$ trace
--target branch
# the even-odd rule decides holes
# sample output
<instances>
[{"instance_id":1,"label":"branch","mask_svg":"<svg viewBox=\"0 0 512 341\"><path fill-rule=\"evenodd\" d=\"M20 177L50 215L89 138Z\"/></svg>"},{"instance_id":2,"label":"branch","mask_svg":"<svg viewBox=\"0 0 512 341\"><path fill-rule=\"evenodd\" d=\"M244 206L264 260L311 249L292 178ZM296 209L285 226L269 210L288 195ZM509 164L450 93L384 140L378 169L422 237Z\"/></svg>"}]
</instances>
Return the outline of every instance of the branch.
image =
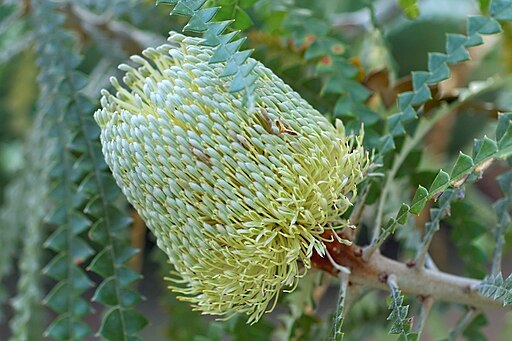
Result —
<instances>
[{"instance_id":1,"label":"branch","mask_svg":"<svg viewBox=\"0 0 512 341\"><path fill-rule=\"evenodd\" d=\"M503 308L503 303L484 296L475 289L481 280L457 276L438 271L427 269L419 271L414 267L410 267L405 264L386 257L377 252L373 253L366 262L362 257L362 248L356 245L349 246L341 244L332 235L333 231L329 231L330 236L334 241L326 244L328 250L335 262L351 270L350 283L364 285L376 289L389 291L389 287L386 283L388 276L394 275L401 290L411 296L431 297L434 301L442 301L461 304L482 309L495 308ZM328 259L322 257L315 253L311 258L314 266L337 276L337 271Z\"/></svg>"},{"instance_id":2,"label":"branch","mask_svg":"<svg viewBox=\"0 0 512 341\"><path fill-rule=\"evenodd\" d=\"M415 330L418 334L418 338L421 334L425 325L431 310L434 301L432 297L421 297L420 295L419 299L421 302L421 308L419 316L419 321L415 329Z\"/></svg>"},{"instance_id":3,"label":"branch","mask_svg":"<svg viewBox=\"0 0 512 341\"><path fill-rule=\"evenodd\" d=\"M99 32L104 36L119 43L122 49L129 54L138 54L144 48L163 44L167 41L160 35L141 30L129 24L114 20L106 16L100 16L84 9L79 6L70 4L65 6L63 10L67 17L69 24L85 38L92 38L95 32Z\"/></svg>"},{"instance_id":4,"label":"branch","mask_svg":"<svg viewBox=\"0 0 512 341\"><path fill-rule=\"evenodd\" d=\"M425 265L427 255L434 235L440 228L440 221L449 214L452 201L463 198L464 194L463 189L457 188L445 191L441 196L439 200L439 207L430 209L431 220L425 224L426 231L422 241L418 248L414 264L419 269L423 269Z\"/></svg>"},{"instance_id":5,"label":"branch","mask_svg":"<svg viewBox=\"0 0 512 341\"><path fill-rule=\"evenodd\" d=\"M334 318L333 327L333 335L331 339L333 341L339 341L343 340L343 336L342 327L345 314L345 302L348 290L349 280L349 274L340 271L339 277L340 283L336 310Z\"/></svg>"},{"instance_id":6,"label":"branch","mask_svg":"<svg viewBox=\"0 0 512 341\"><path fill-rule=\"evenodd\" d=\"M383 229L382 223L384 212L385 204L397 173L410 152L416 147L436 123L445 116L456 112L456 110L475 97L508 84L512 81L512 77L499 77L489 78L482 87L472 91L468 89L468 94L455 102L441 107L429 118L420 120L413 137L407 137L402 148L393 161L393 165L387 174L385 183L381 193L373 229L372 243L365 248L363 258L367 260L377 251L387 238L387 237L393 233L396 226L403 223L396 222ZM405 208L404 214L398 213L401 218L406 218L408 210L407 205L403 204L399 211ZM486 162L478 166L478 172L482 172L491 164ZM460 184L456 187L454 182L450 186L459 188ZM434 198L434 196L430 196L429 200Z\"/></svg>"},{"instance_id":7,"label":"branch","mask_svg":"<svg viewBox=\"0 0 512 341\"><path fill-rule=\"evenodd\" d=\"M478 311L476 309L472 308L465 313L458 322L456 326L450 333L448 337L448 340L455 340L460 336L462 335L464 331L478 315Z\"/></svg>"}]
</instances>

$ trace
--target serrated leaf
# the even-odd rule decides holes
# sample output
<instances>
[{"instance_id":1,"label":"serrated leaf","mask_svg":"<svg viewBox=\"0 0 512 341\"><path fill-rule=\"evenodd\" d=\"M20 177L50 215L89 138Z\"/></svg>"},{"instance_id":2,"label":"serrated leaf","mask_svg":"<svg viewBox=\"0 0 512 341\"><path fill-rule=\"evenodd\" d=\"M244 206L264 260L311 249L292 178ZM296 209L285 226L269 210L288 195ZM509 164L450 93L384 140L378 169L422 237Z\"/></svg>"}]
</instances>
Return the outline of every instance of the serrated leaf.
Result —
<instances>
[{"instance_id":1,"label":"serrated leaf","mask_svg":"<svg viewBox=\"0 0 512 341\"><path fill-rule=\"evenodd\" d=\"M57 230L46 240L45 245L44 243L45 248L48 248L57 252L64 249L66 247L67 243L67 232L64 227L62 227Z\"/></svg>"},{"instance_id":2,"label":"serrated leaf","mask_svg":"<svg viewBox=\"0 0 512 341\"><path fill-rule=\"evenodd\" d=\"M57 226L65 224L66 222L67 209L63 206L59 206L54 209L45 219L46 223L55 225ZM61 188L63 187L59 186L57 187Z\"/></svg>"},{"instance_id":3,"label":"serrated leaf","mask_svg":"<svg viewBox=\"0 0 512 341\"><path fill-rule=\"evenodd\" d=\"M127 286L140 279L141 275L140 274L125 266L124 266L117 268L117 279L120 283L121 286Z\"/></svg>"},{"instance_id":4,"label":"serrated leaf","mask_svg":"<svg viewBox=\"0 0 512 341\"><path fill-rule=\"evenodd\" d=\"M73 316L80 317L78 318L84 317L90 313L91 313L91 307L89 304L89 302L84 299L80 297L79 297L74 300L73 305L71 308L71 313L72 311Z\"/></svg>"},{"instance_id":5,"label":"serrated leaf","mask_svg":"<svg viewBox=\"0 0 512 341\"><path fill-rule=\"evenodd\" d=\"M399 224L405 224L407 220L408 216L408 213L410 209L409 205L403 203L398 213L397 214L396 219Z\"/></svg>"},{"instance_id":6,"label":"serrated leaf","mask_svg":"<svg viewBox=\"0 0 512 341\"><path fill-rule=\"evenodd\" d=\"M508 0L492 0L491 3L490 10L491 16L499 20L503 20L510 21L512 20L512 3Z\"/></svg>"},{"instance_id":7,"label":"serrated leaf","mask_svg":"<svg viewBox=\"0 0 512 341\"><path fill-rule=\"evenodd\" d=\"M413 198L409 212L416 215L420 213L423 209L428 199L428 193L427 189L420 185L417 190Z\"/></svg>"},{"instance_id":8,"label":"serrated leaf","mask_svg":"<svg viewBox=\"0 0 512 341\"><path fill-rule=\"evenodd\" d=\"M399 94L397 100L399 109L402 111L406 110L410 105L411 107L414 97L414 92L410 91L406 91Z\"/></svg>"},{"instance_id":9,"label":"serrated leaf","mask_svg":"<svg viewBox=\"0 0 512 341\"><path fill-rule=\"evenodd\" d=\"M411 332L412 324L412 319L408 319L409 306L404 306L404 297L401 293L397 285L391 281L388 280L388 284L390 288L389 307L388 307L391 311L387 319L389 321L391 321L391 325L389 333L399 335L399 339L406 340L414 340L418 338L417 334Z\"/></svg>"},{"instance_id":10,"label":"serrated leaf","mask_svg":"<svg viewBox=\"0 0 512 341\"><path fill-rule=\"evenodd\" d=\"M80 264L82 263L93 254L94 254L94 250L82 239L77 237L71 239L69 247L70 253L71 258L75 264Z\"/></svg>"},{"instance_id":11,"label":"serrated leaf","mask_svg":"<svg viewBox=\"0 0 512 341\"><path fill-rule=\"evenodd\" d=\"M245 38L241 38L232 42L224 44L219 45L215 50L209 62L211 63L215 63L224 62L231 58L231 56L235 54L238 50L245 40Z\"/></svg>"},{"instance_id":12,"label":"serrated leaf","mask_svg":"<svg viewBox=\"0 0 512 341\"><path fill-rule=\"evenodd\" d=\"M450 74L449 68L447 64L447 57L445 54L434 52L436 53L429 53L428 58L428 69L430 73L429 82L430 84L437 83L448 78Z\"/></svg>"},{"instance_id":13,"label":"serrated leaf","mask_svg":"<svg viewBox=\"0 0 512 341\"><path fill-rule=\"evenodd\" d=\"M499 141L504 135L510 126L511 125L512 117L512 113L500 113L498 116L498 124L496 130L496 140Z\"/></svg>"},{"instance_id":14,"label":"serrated leaf","mask_svg":"<svg viewBox=\"0 0 512 341\"><path fill-rule=\"evenodd\" d=\"M74 316L79 318L84 316L90 313L90 307L88 303L83 298L75 297L76 293L74 289L70 287L69 283L65 281L61 281L55 286L45 299L45 304L56 312L60 314L70 313Z\"/></svg>"},{"instance_id":15,"label":"serrated leaf","mask_svg":"<svg viewBox=\"0 0 512 341\"><path fill-rule=\"evenodd\" d=\"M94 223L89 231L88 235L91 240L94 241L104 241L108 239L108 226L103 218L100 218Z\"/></svg>"},{"instance_id":16,"label":"serrated leaf","mask_svg":"<svg viewBox=\"0 0 512 341\"><path fill-rule=\"evenodd\" d=\"M207 0L187 0L185 1L181 0L176 2L175 6L171 12L172 15L177 15L186 16L190 17L194 15L195 11L199 10L203 5L206 1Z\"/></svg>"},{"instance_id":17,"label":"serrated leaf","mask_svg":"<svg viewBox=\"0 0 512 341\"><path fill-rule=\"evenodd\" d=\"M122 211L114 206L108 206L103 214L103 218L98 220L92 227L90 231L89 236L92 240L98 242L105 241L106 235L110 230L113 233L125 230L132 223L132 219L127 213Z\"/></svg>"},{"instance_id":18,"label":"serrated leaf","mask_svg":"<svg viewBox=\"0 0 512 341\"><path fill-rule=\"evenodd\" d=\"M93 301L96 301L106 305L120 305L123 307L129 307L134 305L139 302L141 298L140 294L137 293L129 289L123 288L118 288L119 284L115 278L110 278L103 281L94 294Z\"/></svg>"},{"instance_id":19,"label":"serrated leaf","mask_svg":"<svg viewBox=\"0 0 512 341\"><path fill-rule=\"evenodd\" d=\"M139 249L137 249L130 246L132 245L127 244L125 240L121 240L117 238L113 238L112 243L113 247L115 251L116 257L115 261L116 265L121 265L123 264L132 258L137 254L139 253Z\"/></svg>"},{"instance_id":20,"label":"serrated leaf","mask_svg":"<svg viewBox=\"0 0 512 341\"><path fill-rule=\"evenodd\" d=\"M501 191L509 198L512 194L512 172L508 170L508 172L502 174L496 178L500 187Z\"/></svg>"},{"instance_id":21,"label":"serrated leaf","mask_svg":"<svg viewBox=\"0 0 512 341\"><path fill-rule=\"evenodd\" d=\"M74 212L71 214L69 227L72 233L76 235L84 231L91 225L91 221L84 215L78 212Z\"/></svg>"},{"instance_id":22,"label":"serrated leaf","mask_svg":"<svg viewBox=\"0 0 512 341\"><path fill-rule=\"evenodd\" d=\"M357 103L363 102L367 99L368 99L371 94L371 92L364 86L363 86L359 83L350 79L350 80L347 81L347 85L349 85L348 89L346 91L353 100Z\"/></svg>"},{"instance_id":23,"label":"serrated leaf","mask_svg":"<svg viewBox=\"0 0 512 341\"><path fill-rule=\"evenodd\" d=\"M69 286L67 282L59 282L50 292L45 299L45 304L51 308L58 313L62 314L66 312L68 308L69 300L70 295L71 295Z\"/></svg>"},{"instance_id":24,"label":"serrated leaf","mask_svg":"<svg viewBox=\"0 0 512 341\"><path fill-rule=\"evenodd\" d=\"M467 33L470 37L474 36L478 34L485 34L487 35L499 33L502 30L498 22L492 18L484 16L479 15L477 16L469 16L467 23ZM480 40L481 42L481 37Z\"/></svg>"},{"instance_id":25,"label":"serrated leaf","mask_svg":"<svg viewBox=\"0 0 512 341\"><path fill-rule=\"evenodd\" d=\"M96 180L95 175L91 173L83 179L79 186L78 191L95 195L100 192L100 188L98 183Z\"/></svg>"},{"instance_id":26,"label":"serrated leaf","mask_svg":"<svg viewBox=\"0 0 512 341\"><path fill-rule=\"evenodd\" d=\"M54 321L48 328L46 334L54 339L59 340L80 340L92 334L91 328L86 324L80 321L70 321L69 315L63 315Z\"/></svg>"},{"instance_id":27,"label":"serrated leaf","mask_svg":"<svg viewBox=\"0 0 512 341\"><path fill-rule=\"evenodd\" d=\"M184 30L194 32L202 32L207 31L208 27L207 23L214 17L218 10L218 6L213 8L206 8L198 11L193 14L187 24L184 28Z\"/></svg>"},{"instance_id":28,"label":"serrated leaf","mask_svg":"<svg viewBox=\"0 0 512 341\"><path fill-rule=\"evenodd\" d=\"M74 89L77 91L82 89L87 85L89 81L87 76L82 72L78 71L74 71L69 74L69 76L68 74L69 80L73 85Z\"/></svg>"},{"instance_id":29,"label":"serrated leaf","mask_svg":"<svg viewBox=\"0 0 512 341\"><path fill-rule=\"evenodd\" d=\"M90 119L85 119L81 121L80 120L80 125L81 131L84 135L89 141L94 141L99 138L100 134L100 129L99 127L94 120ZM93 107L92 106L90 110L91 111L87 110L84 112L88 112L93 111Z\"/></svg>"},{"instance_id":30,"label":"serrated leaf","mask_svg":"<svg viewBox=\"0 0 512 341\"><path fill-rule=\"evenodd\" d=\"M417 119L418 118L417 113L410 105L409 107L405 108L406 109L402 111L402 122L406 122Z\"/></svg>"},{"instance_id":31,"label":"serrated leaf","mask_svg":"<svg viewBox=\"0 0 512 341\"><path fill-rule=\"evenodd\" d=\"M235 20L233 24L233 28L237 30L245 30L252 26L254 24L253 21L246 11L245 11L240 8L238 8L235 13Z\"/></svg>"},{"instance_id":32,"label":"serrated leaf","mask_svg":"<svg viewBox=\"0 0 512 341\"><path fill-rule=\"evenodd\" d=\"M378 145L379 151L383 154L384 154L394 149L395 149L395 144L393 139L392 136L388 135L385 135L379 139L379 147Z\"/></svg>"},{"instance_id":33,"label":"serrated leaf","mask_svg":"<svg viewBox=\"0 0 512 341\"><path fill-rule=\"evenodd\" d=\"M390 230L388 231L394 232L395 228L396 228L397 222L395 218L389 218L384 228L386 230Z\"/></svg>"},{"instance_id":34,"label":"serrated leaf","mask_svg":"<svg viewBox=\"0 0 512 341\"><path fill-rule=\"evenodd\" d=\"M226 43L231 40L231 38L235 36L238 32L232 32L232 34L227 34L221 35L226 29L229 25L233 23L234 20L227 20L219 22L212 22L208 23L208 30L202 34L204 39L200 44L206 46L214 47L220 44Z\"/></svg>"},{"instance_id":35,"label":"serrated leaf","mask_svg":"<svg viewBox=\"0 0 512 341\"><path fill-rule=\"evenodd\" d=\"M469 174L472 170L474 166L473 159L469 156L461 152L460 152L455 164L452 169L451 173L451 177L453 180L457 180L465 175Z\"/></svg>"},{"instance_id":36,"label":"serrated leaf","mask_svg":"<svg viewBox=\"0 0 512 341\"><path fill-rule=\"evenodd\" d=\"M480 141L479 146L474 148L476 153L474 160L475 164L479 164L483 161L491 157L497 152L498 148L496 142L490 139L486 136Z\"/></svg>"},{"instance_id":37,"label":"serrated leaf","mask_svg":"<svg viewBox=\"0 0 512 341\"><path fill-rule=\"evenodd\" d=\"M450 177L447 173L442 170L440 170L434 180L429 189L429 196L432 196L442 191L448 186L450 181Z\"/></svg>"},{"instance_id":38,"label":"serrated leaf","mask_svg":"<svg viewBox=\"0 0 512 341\"><path fill-rule=\"evenodd\" d=\"M397 113L388 117L387 123L389 128L390 137L392 140L392 136L399 136L405 134L405 130L402 124L403 118L403 114L401 113Z\"/></svg>"},{"instance_id":39,"label":"serrated leaf","mask_svg":"<svg viewBox=\"0 0 512 341\"><path fill-rule=\"evenodd\" d=\"M93 271L101 276L105 278L110 276L114 274L114 261L113 263L110 247L107 247L95 256L91 262L88 268L89 271Z\"/></svg>"},{"instance_id":40,"label":"serrated leaf","mask_svg":"<svg viewBox=\"0 0 512 341\"><path fill-rule=\"evenodd\" d=\"M470 59L470 55L466 48L467 37L463 35L459 34L448 34L446 44L446 50L448 57L447 62L451 64L458 63L465 61Z\"/></svg>"},{"instance_id":41,"label":"serrated leaf","mask_svg":"<svg viewBox=\"0 0 512 341\"><path fill-rule=\"evenodd\" d=\"M223 62L227 62L229 68L223 76L236 74L237 84L230 84L230 92L245 91L243 99L244 103L254 103L253 92L254 89L253 84L258 77L254 74L244 73L242 69L237 67L237 63L228 63L237 52L244 40L244 38L230 42L238 33L237 29L244 29L252 25L252 21L243 8L250 6L254 2L250 0L246 0L242 3L234 3L218 4L224 5L219 8L202 8L206 0L179 0L161 2L175 5L171 12L171 14L191 17L184 29L190 31L203 32L203 40L202 45L216 47L213 55L210 60L211 63ZM224 30L234 22L235 31L223 35ZM211 22L215 18L221 22ZM85 183L88 185L94 185L90 183ZM230 18L234 14L235 18Z\"/></svg>"},{"instance_id":42,"label":"serrated leaf","mask_svg":"<svg viewBox=\"0 0 512 341\"><path fill-rule=\"evenodd\" d=\"M99 175L94 173L90 173L82 180L78 189L79 192L84 192L89 194L93 197L98 197L100 194L108 203L115 199L119 197L120 193L121 193L119 188L110 174L103 173ZM96 211L88 211L87 214L94 214ZM96 162L96 167L98 164Z\"/></svg>"},{"instance_id":43,"label":"serrated leaf","mask_svg":"<svg viewBox=\"0 0 512 341\"><path fill-rule=\"evenodd\" d=\"M481 294L494 300L499 300L503 301L504 305L512 303L512 275L510 275L505 281L501 273L498 274L488 276L478 285L477 289Z\"/></svg>"},{"instance_id":44,"label":"serrated leaf","mask_svg":"<svg viewBox=\"0 0 512 341\"><path fill-rule=\"evenodd\" d=\"M123 340L124 330L128 334L132 334L140 330L146 326L148 322L141 314L131 309L124 309L117 307L109 309L102 321L102 324L99 331L99 334L108 340L114 341Z\"/></svg>"},{"instance_id":45,"label":"serrated leaf","mask_svg":"<svg viewBox=\"0 0 512 341\"><path fill-rule=\"evenodd\" d=\"M422 87L426 85L430 77L430 73L425 71L413 71L411 73L413 88L416 91Z\"/></svg>"},{"instance_id":46,"label":"serrated leaf","mask_svg":"<svg viewBox=\"0 0 512 341\"><path fill-rule=\"evenodd\" d=\"M50 262L43 270L45 274L52 278L56 280L59 280L65 278L68 268L68 263L65 255L64 254L60 254L60 255L55 256Z\"/></svg>"},{"instance_id":47,"label":"serrated leaf","mask_svg":"<svg viewBox=\"0 0 512 341\"><path fill-rule=\"evenodd\" d=\"M500 151L500 152L506 150L507 150L512 147L512 121L509 121L506 130L501 135L498 139L498 147Z\"/></svg>"},{"instance_id":48,"label":"serrated leaf","mask_svg":"<svg viewBox=\"0 0 512 341\"><path fill-rule=\"evenodd\" d=\"M74 163L71 168L72 171L68 178L74 183L76 183L80 181L88 171L94 171L94 165L90 159L86 158L80 157ZM75 190L73 193L73 200L75 200L86 197L86 194ZM77 207L86 202L85 201L79 202L75 205L73 201L72 203L73 207ZM84 168L78 168L82 166ZM75 187L77 186L72 186Z\"/></svg>"},{"instance_id":49,"label":"serrated leaf","mask_svg":"<svg viewBox=\"0 0 512 341\"><path fill-rule=\"evenodd\" d=\"M82 269L77 266L73 266L71 269L71 273L69 278L68 279L71 285L71 287L73 291L76 295L80 295L91 287L92 287L92 283L86 274Z\"/></svg>"},{"instance_id":50,"label":"serrated leaf","mask_svg":"<svg viewBox=\"0 0 512 341\"><path fill-rule=\"evenodd\" d=\"M248 77L243 75L239 73L234 78L230 86L229 91L230 92L232 93L240 91L244 89L250 88L255 81L256 81L257 77L256 75L248 76Z\"/></svg>"},{"instance_id":51,"label":"serrated leaf","mask_svg":"<svg viewBox=\"0 0 512 341\"><path fill-rule=\"evenodd\" d=\"M427 85L424 85L414 92L414 95L411 104L413 106L421 104L431 99L431 92Z\"/></svg>"}]
</instances>

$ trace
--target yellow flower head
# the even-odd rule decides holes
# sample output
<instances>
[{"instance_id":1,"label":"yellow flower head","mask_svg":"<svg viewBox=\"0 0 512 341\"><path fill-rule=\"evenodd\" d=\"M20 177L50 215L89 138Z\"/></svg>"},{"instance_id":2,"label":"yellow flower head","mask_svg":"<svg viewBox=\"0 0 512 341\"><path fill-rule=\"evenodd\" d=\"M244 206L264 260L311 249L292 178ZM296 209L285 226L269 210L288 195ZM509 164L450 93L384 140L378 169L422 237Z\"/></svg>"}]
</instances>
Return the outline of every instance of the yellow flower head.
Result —
<instances>
[{"instance_id":1,"label":"yellow flower head","mask_svg":"<svg viewBox=\"0 0 512 341\"><path fill-rule=\"evenodd\" d=\"M200 40L172 33L168 44L142 52L145 57L131 57L140 67L120 66L126 73L123 87L113 78L112 83L117 91L115 95L103 90L102 108L95 113L95 118L101 128L101 140L106 161L123 192L156 236L159 247L166 252L177 273L173 289L185 295L181 299L192 302L197 309L207 314L223 315L244 312L250 316L249 322L257 321L283 288L294 288L298 280L311 266L310 258L314 249L321 255L325 254L325 241L320 235L327 229L341 228L347 225L340 217L349 207L368 162L368 156L361 146L361 137L346 137L341 123L336 128L324 117L261 63L257 63L253 71L258 77L255 90L256 112L248 112L239 93L228 93L230 77L220 78L225 64L208 64L214 49L200 45Z\"/></svg>"}]
</instances>

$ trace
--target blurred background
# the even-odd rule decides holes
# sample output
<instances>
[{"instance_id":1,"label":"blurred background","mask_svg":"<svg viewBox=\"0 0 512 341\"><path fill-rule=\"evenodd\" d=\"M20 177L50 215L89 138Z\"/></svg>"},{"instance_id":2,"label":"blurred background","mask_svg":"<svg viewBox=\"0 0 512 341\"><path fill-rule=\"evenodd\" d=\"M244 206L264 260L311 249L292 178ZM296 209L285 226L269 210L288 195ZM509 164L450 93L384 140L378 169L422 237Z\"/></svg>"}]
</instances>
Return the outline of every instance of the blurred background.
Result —
<instances>
[{"instance_id":1,"label":"blurred background","mask_svg":"<svg viewBox=\"0 0 512 341\"><path fill-rule=\"evenodd\" d=\"M318 88L322 86L304 56L304 52L296 43L300 37L324 29L317 23L324 23L335 38L342 42L347 61L356 67L360 74L356 79L367 88L380 94L380 98L365 102L370 109L382 113L390 110L398 92L410 88L410 71L426 69L428 53L445 50L446 33L465 33L466 16L479 13L482 2L467 0L419 0L419 17L413 20L405 16L395 0L374 1L374 14L367 10L363 0L330 0L318 1L296 0L293 6L310 10L315 21L285 21L297 36L277 39L272 31L287 30L286 26L269 29L263 26L286 15L284 11L271 11L264 22L249 8L247 13L255 24L247 31L246 47L255 49L254 57L262 61L325 114L332 114L336 99L327 93L318 97ZM21 14L14 21L9 18L20 9L14 1L3 1L0 7L0 193L4 193L7 185L24 169L32 167L25 159L27 137L32 128L39 88L37 80L38 70L35 60L33 25L29 15ZM155 46L163 42L169 30L180 30L185 19L169 16L169 6L154 6L154 1L82 1L65 5L66 25L77 38L77 46L84 58L78 69L91 76L91 81L84 91L92 98L99 98L100 88L108 86L108 77L116 73L114 67L145 47L104 36L100 26L95 26L95 20L110 20L124 24L140 33L147 33L142 42ZM139 306L151 323L142 333L143 340L220 340L227 339L266 340L286 308L278 308L256 329L245 326L243 319L235 319L222 323L201 317L169 294L162 279L170 269L141 222L135 217L134 245L143 247L143 252L132 261L133 268L141 270L144 278L138 285L145 299ZM493 249L494 241L488 227L496 221L495 214L490 204L502 195L494 177L506 170L505 164L494 163L476 186L468 187L465 201L454 204L451 211L471 212L471 216L455 214L445 222L432 245L431 254L440 269L452 273L480 278L487 272L489 255ZM436 170L457 156L458 152L471 150L473 139L493 131L497 112L512 110L510 91L496 89L459 108L459 112L440 122L417 152L412 155L401 171L415 185L433 177ZM437 89L439 101L449 102L458 98L466 87L474 86L496 74L506 74L512 72L512 26L504 25L505 31L500 37L490 36L483 46L471 49L472 61L452 67L452 77ZM345 340L392 340L387 334L385 305L373 303L386 295L372 292L354 307L345 321L346 330L350 330ZM482 335L475 331L470 340L508 340L512 334L512 314L497 311L475 320L474 325L487 324ZM462 313L460 309L441 305L429 319L429 325L422 339L429 340L445 335ZM313 272L310 283L319 283L325 292L311 320L305 322L315 328L316 320L329 320L338 290L325 277ZM0 341L9 338L8 320L12 312L8 301L15 293L18 274L15 266L10 275L4 279L6 300L2 307L5 315L0 324ZM407 253L407 242L419 236L400 232L385 247L384 254L396 257ZM98 313L90 315L90 325L98 325L101 320ZM512 261L508 257L504 263L504 274L512 270ZM429 217L419 217L415 223L419 226ZM26 1L24 10L30 11L30 1ZM261 1L260 7L269 6L269 1ZM50 288L52 281L44 280L45 287ZM0 207L7 197L0 196ZM245 29L243 19L238 28Z\"/></svg>"}]
</instances>

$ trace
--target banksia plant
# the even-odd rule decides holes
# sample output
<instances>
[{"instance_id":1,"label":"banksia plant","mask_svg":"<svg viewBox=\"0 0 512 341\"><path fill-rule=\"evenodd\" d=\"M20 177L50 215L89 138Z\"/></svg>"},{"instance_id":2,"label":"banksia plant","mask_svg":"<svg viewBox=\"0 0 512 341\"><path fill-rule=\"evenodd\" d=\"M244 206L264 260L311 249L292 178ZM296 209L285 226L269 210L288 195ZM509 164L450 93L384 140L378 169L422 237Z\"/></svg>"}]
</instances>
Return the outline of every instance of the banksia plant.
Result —
<instances>
[{"instance_id":1,"label":"banksia plant","mask_svg":"<svg viewBox=\"0 0 512 341\"><path fill-rule=\"evenodd\" d=\"M256 322L276 299L282 289L292 290L310 267L313 252L326 257L325 231L347 227L349 222L340 218L351 205L368 163L368 155L361 146L362 136L346 137L341 121L334 127L331 123L261 63L257 63L253 71L258 78L255 84L255 108L251 112L243 103L242 94L228 92L230 77L221 77L224 65L208 63L214 49L200 45L200 40L172 33L168 44L143 51L144 58L136 56L131 59L141 65L137 68L122 64L120 68L126 72L122 85L115 79L111 79L117 93L102 92L101 108L94 116L101 129L101 140L106 161L123 192L156 236L158 245L168 256L176 271L171 288L205 314L226 315L241 312L249 314L249 322Z\"/></svg>"}]
</instances>

